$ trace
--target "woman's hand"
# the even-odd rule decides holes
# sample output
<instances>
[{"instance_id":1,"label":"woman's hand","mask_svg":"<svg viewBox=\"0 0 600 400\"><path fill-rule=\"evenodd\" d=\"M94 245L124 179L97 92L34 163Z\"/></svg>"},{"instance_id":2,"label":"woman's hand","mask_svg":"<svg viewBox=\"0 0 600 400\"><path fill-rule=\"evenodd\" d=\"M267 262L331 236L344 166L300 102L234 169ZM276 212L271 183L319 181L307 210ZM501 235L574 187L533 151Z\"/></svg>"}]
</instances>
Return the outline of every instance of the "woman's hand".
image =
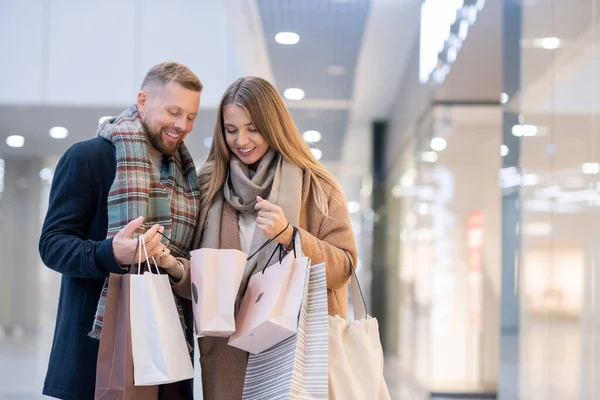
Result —
<instances>
[{"instance_id":1,"label":"woman's hand","mask_svg":"<svg viewBox=\"0 0 600 400\"><path fill-rule=\"evenodd\" d=\"M170 250L165 246L159 256L154 257L158 266L162 268L167 272L174 282L179 282L183 278L184 274L184 268L176 258L170 254Z\"/></svg>"},{"instance_id":2,"label":"woman's hand","mask_svg":"<svg viewBox=\"0 0 600 400\"><path fill-rule=\"evenodd\" d=\"M261 197L257 196L257 202L255 209L259 211L258 216L256 221L257 223L256 227L267 237L271 239L281 232L285 229L283 233L275 239L278 242L284 246L288 247L292 241L293 233L293 229L291 225L288 226L288 222L285 216L282 208L277 205L271 203L267 200L262 199Z\"/></svg>"}]
</instances>

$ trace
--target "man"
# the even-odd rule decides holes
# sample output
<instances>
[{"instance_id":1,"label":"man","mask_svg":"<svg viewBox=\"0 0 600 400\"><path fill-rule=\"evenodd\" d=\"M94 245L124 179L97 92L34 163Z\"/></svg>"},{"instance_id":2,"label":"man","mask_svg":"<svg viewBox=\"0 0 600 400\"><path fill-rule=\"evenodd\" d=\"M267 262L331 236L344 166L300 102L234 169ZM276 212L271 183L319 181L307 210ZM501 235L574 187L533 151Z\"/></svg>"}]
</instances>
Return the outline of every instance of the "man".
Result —
<instances>
[{"instance_id":1,"label":"man","mask_svg":"<svg viewBox=\"0 0 600 400\"><path fill-rule=\"evenodd\" d=\"M107 289L107 279L110 273L123 274L142 257L136 252L139 234L143 234L149 257L154 256L160 266L169 274L180 312L184 317L188 342L193 344L191 304L189 300L189 264L185 260L192 238L199 206L199 196L196 172L192 159L183 141L193 127L198 112L202 83L187 67L176 63L162 63L152 68L145 77L135 105L131 106L115 119L104 122L100 127L96 138L75 144L66 152L57 165L50 195L50 201L39 244L40 257L48 267L62 274L62 279L54 339L43 394L62 399L94 399L96 367ZM159 388L159 398L168 393L179 399L193 399L193 382L188 381Z\"/></svg>"}]
</instances>

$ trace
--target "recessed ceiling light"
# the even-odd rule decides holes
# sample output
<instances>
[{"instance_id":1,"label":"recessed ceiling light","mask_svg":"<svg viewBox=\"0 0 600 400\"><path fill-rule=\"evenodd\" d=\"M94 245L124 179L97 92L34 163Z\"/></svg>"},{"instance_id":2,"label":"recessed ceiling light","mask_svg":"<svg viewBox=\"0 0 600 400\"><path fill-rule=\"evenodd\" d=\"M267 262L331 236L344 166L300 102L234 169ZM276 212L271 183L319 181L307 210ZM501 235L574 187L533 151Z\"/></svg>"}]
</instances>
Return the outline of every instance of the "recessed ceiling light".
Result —
<instances>
[{"instance_id":1,"label":"recessed ceiling light","mask_svg":"<svg viewBox=\"0 0 600 400\"><path fill-rule=\"evenodd\" d=\"M517 137L529 137L536 136L538 133L538 127L534 125L529 125L525 124L523 125L514 125L511 130L513 135Z\"/></svg>"},{"instance_id":2,"label":"recessed ceiling light","mask_svg":"<svg viewBox=\"0 0 600 400\"><path fill-rule=\"evenodd\" d=\"M320 160L322 158L323 154L321 150L316 148L311 148L311 151L314 157L318 160Z\"/></svg>"},{"instance_id":3,"label":"recessed ceiling light","mask_svg":"<svg viewBox=\"0 0 600 400\"><path fill-rule=\"evenodd\" d=\"M348 202L348 210L350 214L354 214L360 211L360 203L356 201L352 201Z\"/></svg>"},{"instance_id":4,"label":"recessed ceiling light","mask_svg":"<svg viewBox=\"0 0 600 400\"><path fill-rule=\"evenodd\" d=\"M336 76L340 76L345 74L347 72L346 71L345 67L338 65L332 65L328 67L327 68L327 72L329 75Z\"/></svg>"},{"instance_id":5,"label":"recessed ceiling light","mask_svg":"<svg viewBox=\"0 0 600 400\"><path fill-rule=\"evenodd\" d=\"M505 104L509 101L509 97L508 94L504 93L501 93L500 100L501 104Z\"/></svg>"},{"instance_id":6,"label":"recessed ceiling light","mask_svg":"<svg viewBox=\"0 0 600 400\"><path fill-rule=\"evenodd\" d=\"M40 171L39 175L42 180L48 181L52 180L54 171L50 168L45 168Z\"/></svg>"},{"instance_id":7,"label":"recessed ceiling light","mask_svg":"<svg viewBox=\"0 0 600 400\"><path fill-rule=\"evenodd\" d=\"M508 146L507 146L503 144L502 146L501 144L501 148L500 152L502 157L504 157L508 155L510 150L509 150Z\"/></svg>"},{"instance_id":8,"label":"recessed ceiling light","mask_svg":"<svg viewBox=\"0 0 600 400\"><path fill-rule=\"evenodd\" d=\"M204 140L204 146L209 149L210 149L212 145L213 139L212 137L205 137Z\"/></svg>"},{"instance_id":9,"label":"recessed ceiling light","mask_svg":"<svg viewBox=\"0 0 600 400\"><path fill-rule=\"evenodd\" d=\"M300 39L299 35L293 32L280 32L275 35L275 39L279 44L290 45L297 44L300 40Z\"/></svg>"},{"instance_id":10,"label":"recessed ceiling light","mask_svg":"<svg viewBox=\"0 0 600 400\"><path fill-rule=\"evenodd\" d=\"M113 118L112 116L104 116L100 118L99 119L98 124L101 125L107 120Z\"/></svg>"},{"instance_id":11,"label":"recessed ceiling light","mask_svg":"<svg viewBox=\"0 0 600 400\"><path fill-rule=\"evenodd\" d=\"M596 162L587 162L582 164L582 170L583 174L596 174L600 173L600 164Z\"/></svg>"},{"instance_id":12,"label":"recessed ceiling light","mask_svg":"<svg viewBox=\"0 0 600 400\"><path fill-rule=\"evenodd\" d=\"M447 142L444 138L438 137L436 137L432 139L430 143L431 149L437 152L445 150L447 146Z\"/></svg>"},{"instance_id":13,"label":"recessed ceiling light","mask_svg":"<svg viewBox=\"0 0 600 400\"><path fill-rule=\"evenodd\" d=\"M559 38L555 37L547 37L543 38L533 39L533 46L539 48L541 48L549 50L553 50L558 48L562 46L562 42Z\"/></svg>"},{"instance_id":14,"label":"recessed ceiling light","mask_svg":"<svg viewBox=\"0 0 600 400\"><path fill-rule=\"evenodd\" d=\"M318 143L322 138L322 136L320 132L315 130L308 130L303 133L303 138L306 142L311 143Z\"/></svg>"},{"instance_id":15,"label":"recessed ceiling light","mask_svg":"<svg viewBox=\"0 0 600 400\"><path fill-rule=\"evenodd\" d=\"M289 88L284 91L284 97L288 99L289 100L300 100L304 98L305 94L305 93L302 89L296 88Z\"/></svg>"},{"instance_id":16,"label":"recessed ceiling light","mask_svg":"<svg viewBox=\"0 0 600 400\"><path fill-rule=\"evenodd\" d=\"M63 139L67 137L69 133L67 128L63 127L54 127L49 130L49 134L52 138L57 139Z\"/></svg>"},{"instance_id":17,"label":"recessed ceiling light","mask_svg":"<svg viewBox=\"0 0 600 400\"><path fill-rule=\"evenodd\" d=\"M23 136L17 135L11 135L6 138L6 144L10 147L19 148L24 146L25 139Z\"/></svg>"},{"instance_id":18,"label":"recessed ceiling light","mask_svg":"<svg viewBox=\"0 0 600 400\"><path fill-rule=\"evenodd\" d=\"M426 151L421 154L421 159L423 162L434 163L438 160L438 154L434 151Z\"/></svg>"}]
</instances>

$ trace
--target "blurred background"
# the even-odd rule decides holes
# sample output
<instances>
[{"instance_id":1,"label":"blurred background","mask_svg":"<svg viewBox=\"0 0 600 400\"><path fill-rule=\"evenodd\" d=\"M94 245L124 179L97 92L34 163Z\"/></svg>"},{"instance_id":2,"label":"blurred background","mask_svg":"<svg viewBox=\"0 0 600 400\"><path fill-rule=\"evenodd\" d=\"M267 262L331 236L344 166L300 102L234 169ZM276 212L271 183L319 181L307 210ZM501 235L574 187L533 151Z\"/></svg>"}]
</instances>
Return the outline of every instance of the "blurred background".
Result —
<instances>
[{"instance_id":1,"label":"blurred background","mask_svg":"<svg viewBox=\"0 0 600 400\"><path fill-rule=\"evenodd\" d=\"M188 65L204 83L200 114L187 143L199 167L208 152L220 96L235 79L249 74L264 77L276 85L313 152L340 181L346 194L360 256L359 271L371 312L379 321L386 362L386 377L394 399L600 399L600 286L598 238L600 234L600 138L599 128L600 56L600 0L135 0L78 1L74 0L0 0L0 399L39 399L54 330L60 275L44 267L36 250L55 166L64 151L74 143L94 137L101 118L116 115L133 102L146 71L155 64L170 59Z\"/></svg>"}]
</instances>

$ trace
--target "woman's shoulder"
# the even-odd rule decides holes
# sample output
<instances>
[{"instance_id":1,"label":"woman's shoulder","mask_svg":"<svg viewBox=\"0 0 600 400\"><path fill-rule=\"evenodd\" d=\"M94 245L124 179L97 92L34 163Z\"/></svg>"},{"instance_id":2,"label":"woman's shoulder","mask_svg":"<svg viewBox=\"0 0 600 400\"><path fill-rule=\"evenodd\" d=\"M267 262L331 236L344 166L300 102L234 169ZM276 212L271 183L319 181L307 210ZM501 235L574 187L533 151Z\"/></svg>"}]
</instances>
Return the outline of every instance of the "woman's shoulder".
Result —
<instances>
[{"instance_id":1,"label":"woman's shoulder","mask_svg":"<svg viewBox=\"0 0 600 400\"><path fill-rule=\"evenodd\" d=\"M330 176L334 183L328 181L306 171L305 172L303 184L304 184L303 193L303 200L304 204L310 203L315 206L314 201L315 184L320 186L320 187L327 199L328 206L330 211L335 209L338 207L346 207L346 197L335 177Z\"/></svg>"}]
</instances>

